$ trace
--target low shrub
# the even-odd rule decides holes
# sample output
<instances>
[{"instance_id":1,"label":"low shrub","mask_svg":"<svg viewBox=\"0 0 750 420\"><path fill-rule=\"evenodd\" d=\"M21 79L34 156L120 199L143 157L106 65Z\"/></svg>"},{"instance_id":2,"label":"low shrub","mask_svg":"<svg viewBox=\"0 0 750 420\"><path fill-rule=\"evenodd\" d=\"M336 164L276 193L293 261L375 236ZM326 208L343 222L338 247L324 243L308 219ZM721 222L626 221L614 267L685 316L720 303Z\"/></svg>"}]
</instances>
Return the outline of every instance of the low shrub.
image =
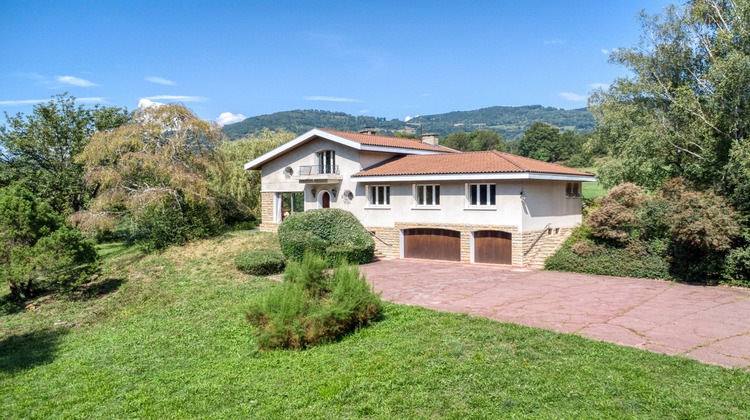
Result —
<instances>
[{"instance_id":1,"label":"low shrub","mask_svg":"<svg viewBox=\"0 0 750 420\"><path fill-rule=\"evenodd\" d=\"M305 250L309 249L321 255L332 264L343 258L351 263L362 264L372 262L374 255L375 243L371 236L354 215L349 212L339 209L319 209L292 214L283 221L279 227L278 231L281 248L285 255L292 260L301 260Z\"/></svg>"},{"instance_id":2,"label":"low shrub","mask_svg":"<svg viewBox=\"0 0 750 420\"><path fill-rule=\"evenodd\" d=\"M241 271L248 274L261 276L266 275L278 274L284 270L286 259L281 251L273 249L254 249L244 251L237 255L235 259L235 266Z\"/></svg>"},{"instance_id":3,"label":"low shrub","mask_svg":"<svg viewBox=\"0 0 750 420\"><path fill-rule=\"evenodd\" d=\"M545 269L557 271L577 272L591 274L662 279L672 279L669 269L670 265L664 254L663 245L656 243L637 243L624 248L610 247L583 242L576 242L569 239L559 250L545 261Z\"/></svg>"},{"instance_id":4,"label":"low shrub","mask_svg":"<svg viewBox=\"0 0 750 420\"><path fill-rule=\"evenodd\" d=\"M301 261L290 263L286 269L283 283L274 286L265 294L252 304L246 316L247 321L258 328L256 333L259 346L264 349L277 348L306 348L328 340L336 339L344 334L362 326L374 319L380 311L382 306L379 293L375 293L357 267L342 263L336 266L331 274L326 271L328 264L323 258L307 252Z\"/></svg>"}]
</instances>

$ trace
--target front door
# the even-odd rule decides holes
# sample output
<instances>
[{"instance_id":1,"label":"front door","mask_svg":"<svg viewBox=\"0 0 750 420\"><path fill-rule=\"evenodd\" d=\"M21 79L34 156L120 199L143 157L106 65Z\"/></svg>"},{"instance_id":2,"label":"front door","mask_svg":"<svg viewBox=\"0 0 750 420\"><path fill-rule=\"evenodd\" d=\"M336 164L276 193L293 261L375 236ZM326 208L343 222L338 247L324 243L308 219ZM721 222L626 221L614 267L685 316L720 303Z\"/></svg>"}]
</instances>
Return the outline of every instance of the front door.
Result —
<instances>
[{"instance_id":1,"label":"front door","mask_svg":"<svg viewBox=\"0 0 750 420\"><path fill-rule=\"evenodd\" d=\"M323 192L321 198L321 208L330 208L330 196L328 192Z\"/></svg>"}]
</instances>

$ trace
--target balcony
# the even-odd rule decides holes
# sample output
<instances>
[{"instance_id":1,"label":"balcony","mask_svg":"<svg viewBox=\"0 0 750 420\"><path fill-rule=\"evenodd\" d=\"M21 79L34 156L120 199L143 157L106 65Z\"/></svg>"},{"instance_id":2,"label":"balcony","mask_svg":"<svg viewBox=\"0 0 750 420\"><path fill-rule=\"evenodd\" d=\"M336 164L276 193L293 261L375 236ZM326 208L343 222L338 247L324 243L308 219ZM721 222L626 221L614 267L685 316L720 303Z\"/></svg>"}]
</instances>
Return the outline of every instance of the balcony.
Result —
<instances>
[{"instance_id":1,"label":"balcony","mask_svg":"<svg viewBox=\"0 0 750 420\"><path fill-rule=\"evenodd\" d=\"M300 166L296 177L301 183L320 184L330 184L340 182L343 178L339 171L339 165L306 165L304 166Z\"/></svg>"}]
</instances>

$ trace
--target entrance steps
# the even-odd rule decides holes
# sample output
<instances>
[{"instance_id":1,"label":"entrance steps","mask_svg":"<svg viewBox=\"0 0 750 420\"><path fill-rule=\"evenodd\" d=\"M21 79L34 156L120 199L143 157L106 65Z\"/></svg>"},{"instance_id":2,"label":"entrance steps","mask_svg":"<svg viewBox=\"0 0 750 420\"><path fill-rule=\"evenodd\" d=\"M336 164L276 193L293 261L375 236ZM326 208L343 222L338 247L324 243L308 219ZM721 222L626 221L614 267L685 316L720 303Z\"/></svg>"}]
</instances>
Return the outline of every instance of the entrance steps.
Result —
<instances>
[{"instance_id":1,"label":"entrance steps","mask_svg":"<svg viewBox=\"0 0 750 420\"><path fill-rule=\"evenodd\" d=\"M528 267L540 269L544 267L545 260L559 249L564 241L571 235L572 231L567 231L567 232L555 235L544 235L531 251L526 257L527 265Z\"/></svg>"}]
</instances>

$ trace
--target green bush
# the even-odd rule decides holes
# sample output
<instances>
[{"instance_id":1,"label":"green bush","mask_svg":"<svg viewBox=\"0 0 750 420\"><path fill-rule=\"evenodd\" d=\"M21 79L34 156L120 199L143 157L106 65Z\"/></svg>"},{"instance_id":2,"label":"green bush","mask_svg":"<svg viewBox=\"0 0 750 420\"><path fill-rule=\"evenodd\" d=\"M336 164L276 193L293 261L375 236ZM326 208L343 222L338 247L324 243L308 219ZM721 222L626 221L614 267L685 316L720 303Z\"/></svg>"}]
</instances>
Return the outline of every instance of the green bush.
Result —
<instances>
[{"instance_id":1,"label":"green bush","mask_svg":"<svg viewBox=\"0 0 750 420\"><path fill-rule=\"evenodd\" d=\"M65 225L61 215L54 211L50 206L34 197L28 190L20 187L10 187L0 190L0 263L0 281L6 282L9 286L13 297L20 300L32 297L37 289L65 288L79 284L87 280L98 268L99 260L92 243L84 239L80 231Z\"/></svg>"},{"instance_id":2,"label":"green bush","mask_svg":"<svg viewBox=\"0 0 750 420\"><path fill-rule=\"evenodd\" d=\"M308 231L301 230L283 231L279 226L279 238L281 250L287 258L293 261L298 261L302 260L306 250L318 254L324 254L327 244L325 240Z\"/></svg>"},{"instance_id":3,"label":"green bush","mask_svg":"<svg viewBox=\"0 0 750 420\"><path fill-rule=\"evenodd\" d=\"M339 209L319 209L292 214L283 221L279 227L278 232L282 251L289 259L300 260L305 250L309 249L319 253L331 263L337 262L340 258L344 258L351 263L364 264L371 262L374 257L375 243L371 236L354 215L349 212ZM307 232L302 234L293 232Z\"/></svg>"},{"instance_id":4,"label":"green bush","mask_svg":"<svg viewBox=\"0 0 750 420\"><path fill-rule=\"evenodd\" d=\"M750 246L746 246L744 247L732 249L727 255L724 273L725 281L730 284L747 287L750 287Z\"/></svg>"},{"instance_id":5,"label":"green bush","mask_svg":"<svg viewBox=\"0 0 750 420\"><path fill-rule=\"evenodd\" d=\"M247 320L258 328L256 333L259 346L263 348L306 348L328 340L335 339L346 333L364 325L374 319L381 309L380 294L375 294L357 267L343 263L335 268L331 274L326 271L327 263L324 259L308 252L300 262L293 262L288 265L284 277L284 282L274 286L264 295L252 304L246 316Z\"/></svg>"},{"instance_id":6,"label":"green bush","mask_svg":"<svg viewBox=\"0 0 750 420\"><path fill-rule=\"evenodd\" d=\"M673 279L669 271L669 263L665 255L664 245L657 241L650 243L641 242L632 244L624 248L598 245L592 242L577 242L575 237L571 236L556 253L546 259L545 264L545 270L563 271L615 276L663 279Z\"/></svg>"},{"instance_id":7,"label":"green bush","mask_svg":"<svg viewBox=\"0 0 750 420\"><path fill-rule=\"evenodd\" d=\"M130 242L134 243L146 252L157 252L175 244L182 244L188 241L209 236L218 233L222 225L222 221L218 214L208 205L196 202L188 202L183 200L179 206L173 201L152 206L142 212L133 221L133 228Z\"/></svg>"},{"instance_id":8,"label":"green bush","mask_svg":"<svg viewBox=\"0 0 750 420\"><path fill-rule=\"evenodd\" d=\"M261 276L266 275L278 274L284 270L286 259L281 251L272 249L254 249L244 251L237 255L235 259L235 266L241 271L248 274Z\"/></svg>"}]
</instances>

